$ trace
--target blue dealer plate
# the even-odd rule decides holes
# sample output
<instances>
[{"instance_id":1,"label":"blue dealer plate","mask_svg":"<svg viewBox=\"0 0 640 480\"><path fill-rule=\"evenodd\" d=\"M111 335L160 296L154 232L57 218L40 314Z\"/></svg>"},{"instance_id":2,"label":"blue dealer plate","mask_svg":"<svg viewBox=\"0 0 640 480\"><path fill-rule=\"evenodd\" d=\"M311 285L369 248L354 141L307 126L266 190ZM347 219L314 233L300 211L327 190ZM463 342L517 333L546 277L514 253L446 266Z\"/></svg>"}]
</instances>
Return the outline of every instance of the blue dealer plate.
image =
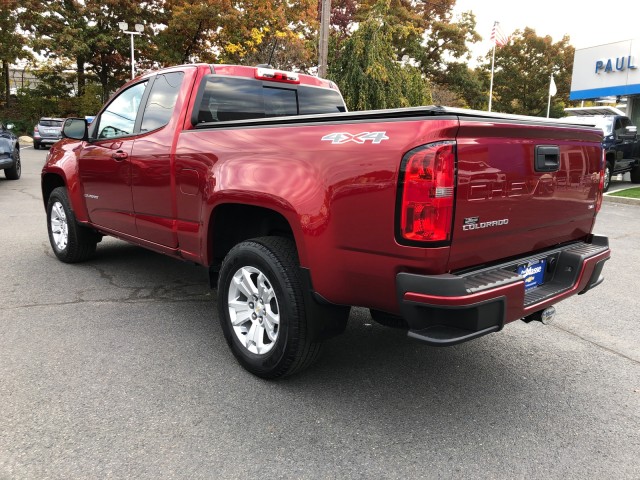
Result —
<instances>
[{"instance_id":1,"label":"blue dealer plate","mask_svg":"<svg viewBox=\"0 0 640 480\"><path fill-rule=\"evenodd\" d=\"M542 284L544 280L544 277L546 260L543 259L538 262L518 267L518 273L523 279L525 283L525 291L532 289Z\"/></svg>"}]
</instances>

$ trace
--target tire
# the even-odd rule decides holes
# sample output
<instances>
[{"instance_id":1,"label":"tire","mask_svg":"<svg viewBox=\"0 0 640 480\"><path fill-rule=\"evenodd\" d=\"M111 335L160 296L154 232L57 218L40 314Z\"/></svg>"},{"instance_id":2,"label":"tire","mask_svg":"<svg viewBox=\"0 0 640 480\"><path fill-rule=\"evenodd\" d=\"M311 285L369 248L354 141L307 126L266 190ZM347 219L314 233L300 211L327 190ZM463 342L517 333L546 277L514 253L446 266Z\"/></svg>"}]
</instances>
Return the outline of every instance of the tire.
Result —
<instances>
[{"instance_id":1,"label":"tire","mask_svg":"<svg viewBox=\"0 0 640 480\"><path fill-rule=\"evenodd\" d=\"M374 321L379 324L388 327L402 329L408 329L408 324L402 317L378 310L370 309L370 314Z\"/></svg>"},{"instance_id":2,"label":"tire","mask_svg":"<svg viewBox=\"0 0 640 480\"><path fill-rule=\"evenodd\" d=\"M293 374L310 366L318 356L323 342L310 342L297 253L294 242L284 237L262 237L242 242L233 247L224 260L220 271L218 287L218 301L219 317L225 338L233 354L244 368L255 375L267 379L273 379Z\"/></svg>"},{"instance_id":3,"label":"tire","mask_svg":"<svg viewBox=\"0 0 640 480\"><path fill-rule=\"evenodd\" d=\"M610 186L612 173L613 173L613 167L610 162L605 163L604 182L603 192L607 192Z\"/></svg>"},{"instance_id":4,"label":"tire","mask_svg":"<svg viewBox=\"0 0 640 480\"><path fill-rule=\"evenodd\" d=\"M640 183L640 165L635 167L630 171L630 178L632 183Z\"/></svg>"},{"instance_id":5,"label":"tire","mask_svg":"<svg viewBox=\"0 0 640 480\"><path fill-rule=\"evenodd\" d=\"M92 256L95 252L99 237L95 231L78 224L71 208L66 189L62 187L56 187L50 195L47 206L47 223L50 243L57 258L66 263L76 263L86 260Z\"/></svg>"},{"instance_id":6,"label":"tire","mask_svg":"<svg viewBox=\"0 0 640 480\"><path fill-rule=\"evenodd\" d=\"M40 143L38 143L34 142L34 148L35 150L39 150L40 148Z\"/></svg>"},{"instance_id":7,"label":"tire","mask_svg":"<svg viewBox=\"0 0 640 480\"><path fill-rule=\"evenodd\" d=\"M11 167L4 170L6 178L10 180L18 180L21 176L21 167L20 150L18 146L14 151L14 165Z\"/></svg>"}]
</instances>

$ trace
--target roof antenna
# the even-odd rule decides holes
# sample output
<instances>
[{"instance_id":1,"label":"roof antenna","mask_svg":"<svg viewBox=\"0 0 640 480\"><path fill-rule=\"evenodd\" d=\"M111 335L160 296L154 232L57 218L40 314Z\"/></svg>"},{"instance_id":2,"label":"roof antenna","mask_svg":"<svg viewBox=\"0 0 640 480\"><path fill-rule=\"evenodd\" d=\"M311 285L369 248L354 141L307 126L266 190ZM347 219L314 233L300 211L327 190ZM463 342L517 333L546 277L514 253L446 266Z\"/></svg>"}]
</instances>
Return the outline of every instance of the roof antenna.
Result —
<instances>
[{"instance_id":1,"label":"roof antenna","mask_svg":"<svg viewBox=\"0 0 640 480\"><path fill-rule=\"evenodd\" d=\"M275 49L277 45L278 38L276 36L274 43L269 59L267 63L270 65L271 65L272 60L275 50Z\"/></svg>"}]
</instances>

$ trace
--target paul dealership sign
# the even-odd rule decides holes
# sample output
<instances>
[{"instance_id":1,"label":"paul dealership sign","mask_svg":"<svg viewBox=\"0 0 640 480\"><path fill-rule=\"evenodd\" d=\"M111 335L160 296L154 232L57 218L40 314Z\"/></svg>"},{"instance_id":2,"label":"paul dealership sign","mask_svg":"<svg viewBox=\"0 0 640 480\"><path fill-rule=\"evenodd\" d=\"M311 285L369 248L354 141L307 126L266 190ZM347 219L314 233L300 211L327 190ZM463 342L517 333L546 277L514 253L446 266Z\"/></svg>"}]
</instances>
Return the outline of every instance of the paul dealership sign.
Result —
<instances>
[{"instance_id":1,"label":"paul dealership sign","mask_svg":"<svg viewBox=\"0 0 640 480\"><path fill-rule=\"evenodd\" d=\"M576 50L574 60L570 99L575 100L591 99L608 96L640 94L640 39L635 39Z\"/></svg>"}]
</instances>

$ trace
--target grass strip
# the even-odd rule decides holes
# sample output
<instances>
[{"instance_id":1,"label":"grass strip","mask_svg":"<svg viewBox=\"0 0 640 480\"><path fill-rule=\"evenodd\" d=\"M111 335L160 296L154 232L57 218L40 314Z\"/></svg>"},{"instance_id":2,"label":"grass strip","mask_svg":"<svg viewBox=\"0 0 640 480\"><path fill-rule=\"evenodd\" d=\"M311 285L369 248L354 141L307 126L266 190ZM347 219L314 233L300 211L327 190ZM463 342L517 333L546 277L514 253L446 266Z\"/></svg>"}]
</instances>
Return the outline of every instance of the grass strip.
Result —
<instances>
[{"instance_id":1,"label":"grass strip","mask_svg":"<svg viewBox=\"0 0 640 480\"><path fill-rule=\"evenodd\" d=\"M614 192L609 195L611 196L633 198L640 199L640 187L633 187L635 188L631 188Z\"/></svg>"}]
</instances>

